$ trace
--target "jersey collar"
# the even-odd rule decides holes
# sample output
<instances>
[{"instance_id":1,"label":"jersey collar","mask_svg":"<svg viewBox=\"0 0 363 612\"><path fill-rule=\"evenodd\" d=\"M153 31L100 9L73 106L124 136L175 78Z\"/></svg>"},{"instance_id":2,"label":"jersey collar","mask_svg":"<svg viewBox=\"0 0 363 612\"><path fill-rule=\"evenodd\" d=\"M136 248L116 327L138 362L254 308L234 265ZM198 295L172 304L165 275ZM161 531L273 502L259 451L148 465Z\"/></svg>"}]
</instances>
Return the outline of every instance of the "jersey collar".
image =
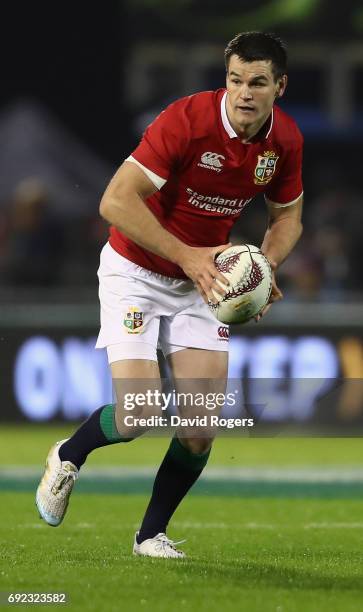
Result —
<instances>
[{"instance_id":1,"label":"jersey collar","mask_svg":"<svg viewBox=\"0 0 363 612\"><path fill-rule=\"evenodd\" d=\"M222 97L221 102L221 117L224 128L228 135L230 139L237 138L238 136L230 123L227 115L226 106L227 91L226 90ZM272 108L270 119L270 123L266 134L264 139L267 139L271 132L273 126L274 118L274 109ZM262 138L259 136L260 132L264 132L266 128L266 123L261 129L259 133L252 139L251 143ZM249 142L245 144L250 144Z\"/></svg>"}]
</instances>

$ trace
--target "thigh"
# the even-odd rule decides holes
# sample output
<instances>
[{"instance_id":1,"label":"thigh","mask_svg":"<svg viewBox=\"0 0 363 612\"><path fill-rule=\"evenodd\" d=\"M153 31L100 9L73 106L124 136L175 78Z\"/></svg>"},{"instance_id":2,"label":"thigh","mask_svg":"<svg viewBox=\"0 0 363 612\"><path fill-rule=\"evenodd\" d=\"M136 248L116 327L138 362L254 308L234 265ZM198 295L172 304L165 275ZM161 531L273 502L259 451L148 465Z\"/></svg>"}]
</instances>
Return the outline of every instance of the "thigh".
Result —
<instances>
[{"instance_id":1,"label":"thigh","mask_svg":"<svg viewBox=\"0 0 363 612\"><path fill-rule=\"evenodd\" d=\"M110 245L106 245L102 251L100 267L98 271L101 327L95 348L107 348L110 363L129 358L138 360L151 359L156 360L156 349L158 341L161 309L157 301L160 291L153 281L141 267L127 260L113 250Z\"/></svg>"},{"instance_id":2,"label":"thigh","mask_svg":"<svg viewBox=\"0 0 363 612\"><path fill-rule=\"evenodd\" d=\"M203 355L206 360L205 365L208 370L211 362L213 368L217 362L222 362L223 358L215 357L214 353L228 353L229 335L229 329L228 325L223 324L218 321L204 302L199 294L195 291L190 293L189 300L193 296L193 301L185 308L180 310L172 317L161 319L160 328L160 344L166 358L173 350L173 346L179 346L188 349L204 349ZM196 357L190 356L193 362L199 370L199 357L195 353ZM211 353L210 357L205 356L209 352ZM175 366L179 368L179 364Z\"/></svg>"},{"instance_id":3,"label":"thigh","mask_svg":"<svg viewBox=\"0 0 363 612\"><path fill-rule=\"evenodd\" d=\"M228 351L209 350L194 348L186 348L169 354L167 359L173 375L174 379L184 378L185 379L208 379L212 380L216 379L225 381L227 377L228 365Z\"/></svg>"},{"instance_id":4,"label":"thigh","mask_svg":"<svg viewBox=\"0 0 363 612\"><path fill-rule=\"evenodd\" d=\"M179 394L178 411L183 416L203 415L212 413L219 414L223 405L223 400L226 389L228 368L228 353L224 351L214 351L189 348L170 353L167 359L173 377L175 390Z\"/></svg>"},{"instance_id":5,"label":"thigh","mask_svg":"<svg viewBox=\"0 0 363 612\"><path fill-rule=\"evenodd\" d=\"M161 389L161 385L159 368L157 362L153 360L139 359L125 359L120 361L116 361L110 364L114 390L116 395L117 403L115 414L116 427L120 434L126 437L134 438L146 432L151 427L142 420L150 420L151 417L157 417L161 415L161 407L155 399L156 393L160 393Z\"/></svg>"},{"instance_id":6,"label":"thigh","mask_svg":"<svg viewBox=\"0 0 363 612\"><path fill-rule=\"evenodd\" d=\"M180 424L177 429L177 436L182 439L184 444L194 452L205 452L218 432L210 417L219 415L223 407L226 389L228 366L228 353L224 351L214 351L189 348L168 354L168 362L173 375L175 389L178 399L178 404L177 408L179 416L183 419L189 419Z\"/></svg>"},{"instance_id":7,"label":"thigh","mask_svg":"<svg viewBox=\"0 0 363 612\"><path fill-rule=\"evenodd\" d=\"M111 371L113 380L138 379L159 379L160 377L159 367L157 361L142 359L123 359L125 360L116 361L110 364Z\"/></svg>"}]
</instances>

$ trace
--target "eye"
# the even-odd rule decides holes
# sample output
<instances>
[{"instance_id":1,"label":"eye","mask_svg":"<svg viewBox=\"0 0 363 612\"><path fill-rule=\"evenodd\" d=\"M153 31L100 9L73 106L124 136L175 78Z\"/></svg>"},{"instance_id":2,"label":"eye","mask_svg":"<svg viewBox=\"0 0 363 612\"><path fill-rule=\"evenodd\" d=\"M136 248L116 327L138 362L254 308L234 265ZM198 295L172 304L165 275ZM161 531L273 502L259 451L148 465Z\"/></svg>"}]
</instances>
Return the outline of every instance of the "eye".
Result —
<instances>
[{"instance_id":1,"label":"eye","mask_svg":"<svg viewBox=\"0 0 363 612\"><path fill-rule=\"evenodd\" d=\"M236 79L232 79L232 82L236 84L240 84L240 80Z\"/></svg>"}]
</instances>

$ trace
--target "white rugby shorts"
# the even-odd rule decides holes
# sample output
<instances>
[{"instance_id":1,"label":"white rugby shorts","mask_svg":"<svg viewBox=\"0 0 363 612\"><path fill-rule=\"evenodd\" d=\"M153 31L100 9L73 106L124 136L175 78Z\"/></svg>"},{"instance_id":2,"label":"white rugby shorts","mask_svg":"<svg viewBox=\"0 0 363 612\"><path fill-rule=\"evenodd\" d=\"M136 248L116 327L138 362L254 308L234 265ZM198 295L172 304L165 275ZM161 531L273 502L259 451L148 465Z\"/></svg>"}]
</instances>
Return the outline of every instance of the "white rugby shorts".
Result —
<instances>
[{"instance_id":1,"label":"white rugby shorts","mask_svg":"<svg viewBox=\"0 0 363 612\"><path fill-rule=\"evenodd\" d=\"M228 351L229 329L215 318L190 280L176 279L152 272L130 261L119 254L107 243L102 250L98 272L99 282L99 295L101 311L101 327L95 348L107 348L109 363L127 359L144 359L157 361L157 348L161 349L165 357L173 352L187 348L197 348L221 351Z\"/></svg>"}]
</instances>

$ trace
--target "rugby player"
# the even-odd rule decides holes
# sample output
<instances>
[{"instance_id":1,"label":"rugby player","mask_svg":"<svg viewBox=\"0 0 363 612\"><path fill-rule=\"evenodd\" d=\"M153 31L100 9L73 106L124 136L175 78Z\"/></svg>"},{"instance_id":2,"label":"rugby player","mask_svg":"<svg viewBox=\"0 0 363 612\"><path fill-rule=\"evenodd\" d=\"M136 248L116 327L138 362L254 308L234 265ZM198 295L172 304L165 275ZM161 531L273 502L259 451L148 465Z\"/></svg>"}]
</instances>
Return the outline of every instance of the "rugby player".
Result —
<instances>
[{"instance_id":1,"label":"rugby player","mask_svg":"<svg viewBox=\"0 0 363 612\"><path fill-rule=\"evenodd\" d=\"M90 452L105 445L130 441L143 432L125 428L122 394L138 381L141 389L148 380L157 389L160 377L156 352L159 345L167 360L176 383L183 379L227 380L228 334L217 334L221 324L212 316L206 302L215 300L212 290L224 293L217 281L227 282L214 265L214 257L228 247L230 230L248 203L259 193L264 193L267 208L268 224L261 248L275 270L286 258L301 235L302 185L302 137L293 119L284 113L274 102L284 94L287 83L286 49L280 39L273 35L259 32L245 32L235 36L225 48L226 88L198 93L178 100L166 108L146 130L139 145L120 167L108 186L101 202L100 213L111 225L109 241L102 251L99 271L101 314L101 327L96 347L106 347L113 379L117 390L117 403L101 407L68 439L56 443L49 452L45 473L37 490L36 501L40 515L49 525L58 526L64 517L71 492L79 471ZM156 475L151 498L133 546L134 554L156 557L181 558L186 556L166 534L167 526L175 510L202 472L208 460L213 436L201 432L189 435L179 427ZM282 296L274 278L270 303L261 315Z\"/></svg>"}]
</instances>

